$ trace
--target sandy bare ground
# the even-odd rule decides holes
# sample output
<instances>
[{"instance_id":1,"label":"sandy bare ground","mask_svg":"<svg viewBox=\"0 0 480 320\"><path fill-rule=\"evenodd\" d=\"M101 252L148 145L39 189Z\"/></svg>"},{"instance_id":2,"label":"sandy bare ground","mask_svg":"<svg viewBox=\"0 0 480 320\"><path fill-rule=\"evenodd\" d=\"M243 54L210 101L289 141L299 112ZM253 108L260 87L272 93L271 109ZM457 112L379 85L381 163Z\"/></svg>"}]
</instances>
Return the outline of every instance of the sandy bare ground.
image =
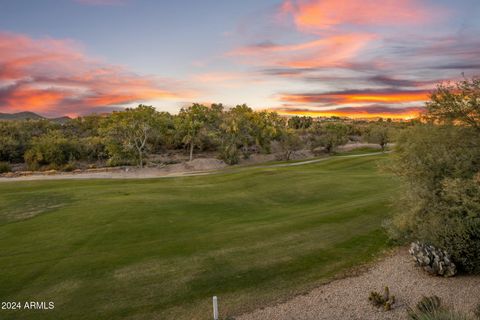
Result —
<instances>
[{"instance_id":1,"label":"sandy bare ground","mask_svg":"<svg viewBox=\"0 0 480 320\"><path fill-rule=\"evenodd\" d=\"M27 175L8 177L0 177L0 182L17 181L46 180L73 179L134 179L187 176L207 174L221 169L227 166L223 161L211 158L200 158L192 161L169 165L153 168L141 168L131 167L117 168L104 168L94 169L78 172L35 172Z\"/></svg>"},{"instance_id":2,"label":"sandy bare ground","mask_svg":"<svg viewBox=\"0 0 480 320\"><path fill-rule=\"evenodd\" d=\"M0 182L26 181L41 180L83 179L137 179L160 178L204 175L217 173L228 166L222 161L217 159L207 158L203 159L196 159L191 162L187 162L178 164L170 165L160 168L144 168L142 169L129 167L121 169L117 168L105 168L75 173L61 172L50 173L48 172L40 173L40 172L22 176L6 177L0 177ZM296 166L324 161L330 159L330 157L322 157L324 158L311 159L303 161L289 163L271 164L267 164L255 166L248 166L249 168L266 167L277 167ZM382 152L369 153L354 155L336 156L336 158L351 157L359 157L377 155ZM236 166L231 168L241 168L243 166Z\"/></svg>"},{"instance_id":3,"label":"sandy bare ground","mask_svg":"<svg viewBox=\"0 0 480 320\"><path fill-rule=\"evenodd\" d=\"M284 303L268 307L234 318L238 320L268 319L273 320L320 320L324 319L333 320L355 319L361 320L392 319L406 319L406 306L414 305L424 296L436 295L440 297L445 305L449 305L459 311L473 313L473 309L480 303L480 276L458 276L450 278L436 277L428 275L415 265L406 248L402 248L375 264L367 271L360 275L332 281L315 289L306 295L298 296ZM391 311L378 310L369 304L368 295L372 290L381 291L384 286L389 286L391 293L396 296L397 303Z\"/></svg>"}]
</instances>

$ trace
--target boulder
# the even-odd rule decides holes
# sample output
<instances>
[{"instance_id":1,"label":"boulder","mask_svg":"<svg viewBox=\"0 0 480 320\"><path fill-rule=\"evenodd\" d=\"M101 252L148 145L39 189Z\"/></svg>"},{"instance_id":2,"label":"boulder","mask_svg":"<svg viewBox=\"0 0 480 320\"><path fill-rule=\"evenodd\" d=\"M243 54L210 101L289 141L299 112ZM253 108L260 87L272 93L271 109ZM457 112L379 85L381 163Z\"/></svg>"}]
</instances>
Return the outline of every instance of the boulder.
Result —
<instances>
[{"instance_id":1,"label":"boulder","mask_svg":"<svg viewBox=\"0 0 480 320\"><path fill-rule=\"evenodd\" d=\"M427 272L434 275L438 275L446 277L450 277L455 275L457 271L455 264L451 261L450 257L446 251L442 250L431 245L421 243L417 241L411 244L409 251L417 265L423 268Z\"/></svg>"}]
</instances>

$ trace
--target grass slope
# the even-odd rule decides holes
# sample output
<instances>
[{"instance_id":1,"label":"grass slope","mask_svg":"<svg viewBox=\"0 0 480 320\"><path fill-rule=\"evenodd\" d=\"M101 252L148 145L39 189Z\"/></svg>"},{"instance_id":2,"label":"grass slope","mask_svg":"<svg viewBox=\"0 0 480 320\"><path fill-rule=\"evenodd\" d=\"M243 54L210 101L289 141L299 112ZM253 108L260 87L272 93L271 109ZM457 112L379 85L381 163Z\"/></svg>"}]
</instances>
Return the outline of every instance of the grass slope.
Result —
<instances>
[{"instance_id":1,"label":"grass slope","mask_svg":"<svg viewBox=\"0 0 480 320\"><path fill-rule=\"evenodd\" d=\"M256 168L207 176L141 180L73 180L0 183L0 301L55 301L54 311L0 311L0 318L19 319L211 319L211 295L218 295L222 316L237 314L309 289L343 270L368 260L386 246L386 237L381 230L381 223L389 210L387 203L397 185L391 177L378 173L376 165L383 155L354 158L335 158L322 162L294 167Z\"/></svg>"}]
</instances>

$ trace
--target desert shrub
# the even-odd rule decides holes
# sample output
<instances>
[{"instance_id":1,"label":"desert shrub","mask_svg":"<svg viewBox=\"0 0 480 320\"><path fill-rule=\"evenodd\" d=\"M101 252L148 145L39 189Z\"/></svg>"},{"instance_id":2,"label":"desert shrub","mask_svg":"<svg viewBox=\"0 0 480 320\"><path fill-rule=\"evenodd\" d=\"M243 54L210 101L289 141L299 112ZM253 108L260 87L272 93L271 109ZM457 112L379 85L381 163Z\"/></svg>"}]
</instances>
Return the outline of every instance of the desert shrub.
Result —
<instances>
[{"instance_id":1,"label":"desert shrub","mask_svg":"<svg viewBox=\"0 0 480 320\"><path fill-rule=\"evenodd\" d=\"M219 158L229 165L233 165L238 163L240 159L240 155L236 144L231 143L233 144L223 144L219 150Z\"/></svg>"},{"instance_id":2,"label":"desert shrub","mask_svg":"<svg viewBox=\"0 0 480 320\"><path fill-rule=\"evenodd\" d=\"M480 185L478 177L476 175L473 179L451 178L443 180L436 203L433 207L431 212L428 211L424 213L424 221L419 221L417 235L426 240L447 251L459 269L465 272L477 274L480 273Z\"/></svg>"},{"instance_id":3,"label":"desert shrub","mask_svg":"<svg viewBox=\"0 0 480 320\"><path fill-rule=\"evenodd\" d=\"M480 319L480 302L475 308L473 314L474 312L475 317L478 319Z\"/></svg>"},{"instance_id":4,"label":"desert shrub","mask_svg":"<svg viewBox=\"0 0 480 320\"><path fill-rule=\"evenodd\" d=\"M439 244L448 251L452 253L452 259L467 273L480 274L480 219L464 219L452 218L445 221L445 224L439 228L437 235Z\"/></svg>"},{"instance_id":5,"label":"desert shrub","mask_svg":"<svg viewBox=\"0 0 480 320\"><path fill-rule=\"evenodd\" d=\"M37 169L43 165L50 165L51 168L58 168L67 163L80 157L80 147L76 141L71 139L67 139L60 131L53 131L36 138L32 139L32 146L25 152L24 159L30 169Z\"/></svg>"},{"instance_id":6,"label":"desert shrub","mask_svg":"<svg viewBox=\"0 0 480 320\"><path fill-rule=\"evenodd\" d=\"M464 271L471 273L480 273L480 180L478 174L471 179L445 179L442 184L441 200L438 205L444 213L441 218L437 217L436 226L437 232L436 237L431 237L441 246L451 254L454 261L461 266Z\"/></svg>"},{"instance_id":7,"label":"desert shrub","mask_svg":"<svg viewBox=\"0 0 480 320\"><path fill-rule=\"evenodd\" d=\"M104 138L96 136L92 136L81 139L82 151L82 157L90 161L94 161L106 159L108 154Z\"/></svg>"},{"instance_id":8,"label":"desert shrub","mask_svg":"<svg viewBox=\"0 0 480 320\"><path fill-rule=\"evenodd\" d=\"M127 166L138 164L133 160L127 159L114 156L114 157L109 158L106 162L106 164L108 167Z\"/></svg>"},{"instance_id":9,"label":"desert shrub","mask_svg":"<svg viewBox=\"0 0 480 320\"><path fill-rule=\"evenodd\" d=\"M317 122L309 128L310 138L309 136L310 143L310 147L312 151L319 147L323 147L327 153L333 153L338 146L346 144L348 140L349 127L342 123L327 123L325 124Z\"/></svg>"},{"instance_id":10,"label":"desert shrub","mask_svg":"<svg viewBox=\"0 0 480 320\"><path fill-rule=\"evenodd\" d=\"M479 176L480 164L477 160L480 156L480 148L477 146L480 134L471 128L451 126L440 126L420 125L404 131L397 141L396 151L393 157L393 171L401 177L405 185L403 196L397 200L403 210L394 216L390 229L391 235L398 239L419 240L433 245L448 252L460 271L472 273L480 273L480 181Z\"/></svg>"},{"instance_id":11,"label":"desert shrub","mask_svg":"<svg viewBox=\"0 0 480 320\"><path fill-rule=\"evenodd\" d=\"M0 162L0 173L3 173L10 172L12 169L9 163L7 162Z\"/></svg>"},{"instance_id":12,"label":"desert shrub","mask_svg":"<svg viewBox=\"0 0 480 320\"><path fill-rule=\"evenodd\" d=\"M382 151L384 151L387 145L390 141L391 132L390 134L391 129L390 127L384 124L373 124L375 125L371 125L365 137L367 142L372 143L378 144L380 146Z\"/></svg>"},{"instance_id":13,"label":"desert shrub","mask_svg":"<svg viewBox=\"0 0 480 320\"><path fill-rule=\"evenodd\" d=\"M68 172L74 171L77 168L74 162L70 162L68 163L62 167L62 170Z\"/></svg>"},{"instance_id":14,"label":"desert shrub","mask_svg":"<svg viewBox=\"0 0 480 320\"><path fill-rule=\"evenodd\" d=\"M301 138L293 129L286 129L281 131L278 140L280 147L282 151L282 156L283 160L290 160L290 158L294 152L300 150L303 146Z\"/></svg>"},{"instance_id":15,"label":"desert shrub","mask_svg":"<svg viewBox=\"0 0 480 320\"><path fill-rule=\"evenodd\" d=\"M388 287L385 287L384 290L383 294L379 293L380 292L372 291L370 294L368 299L370 303L374 306L378 308L382 308L382 306L385 311L390 311L392 307L395 302L395 296L391 295Z\"/></svg>"},{"instance_id":16,"label":"desert shrub","mask_svg":"<svg viewBox=\"0 0 480 320\"><path fill-rule=\"evenodd\" d=\"M433 313L437 311L441 308L441 299L437 296L433 296L423 297L417 304L416 306L417 310L423 313Z\"/></svg>"},{"instance_id":17,"label":"desert shrub","mask_svg":"<svg viewBox=\"0 0 480 320\"><path fill-rule=\"evenodd\" d=\"M416 304L415 308L408 308L407 311L408 319L413 320L469 320L469 318L464 314L457 312L451 310L441 305L441 299L437 296L430 296L428 297L424 297Z\"/></svg>"},{"instance_id":18,"label":"desert shrub","mask_svg":"<svg viewBox=\"0 0 480 320\"><path fill-rule=\"evenodd\" d=\"M58 128L58 125L46 120L22 120L20 121L0 121L0 161L6 161L12 163L18 163L23 161L25 152L30 145L32 138L45 134L49 130Z\"/></svg>"},{"instance_id":19,"label":"desert shrub","mask_svg":"<svg viewBox=\"0 0 480 320\"><path fill-rule=\"evenodd\" d=\"M417 311L417 312L410 314L409 315L409 319L414 320L471 320L466 315L461 313L449 310L442 309L430 314L425 314Z\"/></svg>"},{"instance_id":20,"label":"desert shrub","mask_svg":"<svg viewBox=\"0 0 480 320\"><path fill-rule=\"evenodd\" d=\"M426 112L423 117L427 124L418 124L403 132L397 137L392 170L401 177L405 185L403 197L397 200L402 209L394 218L390 226L391 234L399 239L420 240L448 251L459 270L474 273L480 273L480 164L480 101L478 97L480 93L480 78L462 79L455 84L447 83L440 83L426 104Z\"/></svg>"}]
</instances>

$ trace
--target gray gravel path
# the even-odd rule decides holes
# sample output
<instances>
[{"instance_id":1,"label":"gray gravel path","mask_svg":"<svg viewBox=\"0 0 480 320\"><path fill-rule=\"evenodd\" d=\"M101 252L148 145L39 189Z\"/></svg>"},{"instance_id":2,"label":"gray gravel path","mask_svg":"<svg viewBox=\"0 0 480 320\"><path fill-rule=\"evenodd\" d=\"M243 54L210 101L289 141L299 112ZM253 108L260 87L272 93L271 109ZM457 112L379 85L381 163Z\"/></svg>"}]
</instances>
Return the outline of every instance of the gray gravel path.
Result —
<instances>
[{"instance_id":1,"label":"gray gravel path","mask_svg":"<svg viewBox=\"0 0 480 320\"><path fill-rule=\"evenodd\" d=\"M472 313L476 305L480 303L480 276L458 276L451 278L446 278L429 276L414 264L406 249L398 249L397 252L374 265L367 271L361 275L333 281L317 288L305 295L299 296L279 305L267 307L235 318L239 320L267 319L272 320L320 320L325 319L334 320L356 319L360 320L371 319L406 319L406 309L408 305L414 305L422 296L435 295L439 296L445 304L453 307L458 310ZM387 284L390 288L391 293L396 296L397 303L393 310L388 312L377 310L368 303L368 295L372 290L381 291Z\"/></svg>"}]
</instances>

